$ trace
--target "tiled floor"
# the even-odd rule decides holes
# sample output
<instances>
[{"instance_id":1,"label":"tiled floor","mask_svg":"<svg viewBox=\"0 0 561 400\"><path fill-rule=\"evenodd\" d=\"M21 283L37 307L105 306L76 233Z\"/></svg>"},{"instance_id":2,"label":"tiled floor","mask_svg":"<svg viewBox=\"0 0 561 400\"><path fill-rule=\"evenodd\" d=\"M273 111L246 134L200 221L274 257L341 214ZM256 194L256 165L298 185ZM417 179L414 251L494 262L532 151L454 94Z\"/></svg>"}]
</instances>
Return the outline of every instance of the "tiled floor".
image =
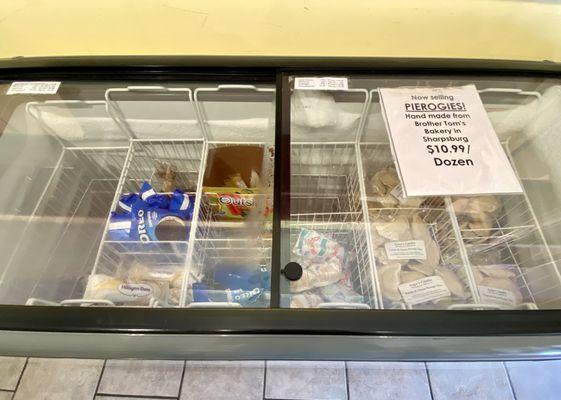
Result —
<instances>
[{"instance_id":1,"label":"tiled floor","mask_svg":"<svg viewBox=\"0 0 561 400\"><path fill-rule=\"evenodd\" d=\"M561 399L561 361L523 362L465 362L461 363L377 362L239 361L157 361L52 359L0 357L0 400L71 399L103 400L164 399L236 399L247 400L280 399L284 400L333 399L358 400L398 399L439 400L444 399L465 400L469 399L518 400L535 399L546 400Z\"/></svg>"}]
</instances>

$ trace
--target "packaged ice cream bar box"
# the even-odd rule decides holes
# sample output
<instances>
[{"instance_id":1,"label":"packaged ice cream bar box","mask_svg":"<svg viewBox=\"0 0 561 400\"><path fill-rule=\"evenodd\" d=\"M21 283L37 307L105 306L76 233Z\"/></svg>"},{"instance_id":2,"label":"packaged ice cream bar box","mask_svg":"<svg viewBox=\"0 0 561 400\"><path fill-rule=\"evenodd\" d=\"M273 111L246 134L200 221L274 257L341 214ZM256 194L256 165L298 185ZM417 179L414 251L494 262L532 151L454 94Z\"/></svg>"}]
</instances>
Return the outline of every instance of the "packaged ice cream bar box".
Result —
<instances>
[{"instance_id":1,"label":"packaged ice cream bar box","mask_svg":"<svg viewBox=\"0 0 561 400\"><path fill-rule=\"evenodd\" d=\"M226 187L205 187L204 190L206 198L210 205L215 216L220 219L229 220L244 220L248 218L265 219L269 220L272 219L272 199L269 195L261 194L258 189L250 188Z\"/></svg>"}]
</instances>

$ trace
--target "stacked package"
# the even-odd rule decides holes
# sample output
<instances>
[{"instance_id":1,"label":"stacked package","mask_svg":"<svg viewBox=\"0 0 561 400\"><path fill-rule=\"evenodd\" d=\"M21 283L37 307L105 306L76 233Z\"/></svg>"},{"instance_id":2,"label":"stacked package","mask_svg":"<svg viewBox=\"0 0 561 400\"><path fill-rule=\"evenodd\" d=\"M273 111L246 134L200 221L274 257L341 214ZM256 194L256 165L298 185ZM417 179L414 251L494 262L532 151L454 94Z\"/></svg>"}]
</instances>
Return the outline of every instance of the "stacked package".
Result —
<instances>
[{"instance_id":1,"label":"stacked package","mask_svg":"<svg viewBox=\"0 0 561 400\"><path fill-rule=\"evenodd\" d=\"M297 240L292 250L295 260L303 267L303 276L298 280L290 283L290 289L292 293L290 306L296 308L313 308L325 303L364 303L364 298L353 290L350 273L350 256L346 249L336 241L318 232L308 229L301 229Z\"/></svg>"}]
</instances>

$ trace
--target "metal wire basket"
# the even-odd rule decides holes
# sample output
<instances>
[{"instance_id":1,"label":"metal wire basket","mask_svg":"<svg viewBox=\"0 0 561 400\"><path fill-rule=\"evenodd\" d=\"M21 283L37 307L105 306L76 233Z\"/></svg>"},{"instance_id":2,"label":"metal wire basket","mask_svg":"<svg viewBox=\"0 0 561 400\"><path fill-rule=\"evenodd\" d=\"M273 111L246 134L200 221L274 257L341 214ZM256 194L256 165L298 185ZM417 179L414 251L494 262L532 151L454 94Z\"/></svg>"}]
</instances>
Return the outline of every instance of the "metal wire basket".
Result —
<instances>
[{"instance_id":1,"label":"metal wire basket","mask_svg":"<svg viewBox=\"0 0 561 400\"><path fill-rule=\"evenodd\" d=\"M332 239L341 245L349 255L350 280L353 290L363 297L363 303L351 305L333 304L328 300L319 307L375 308L377 303L375 286L361 201L360 180L356 149L354 143L299 143L292 145L291 156L291 200L290 243L292 249L302 228L312 230Z\"/></svg>"}]
</instances>

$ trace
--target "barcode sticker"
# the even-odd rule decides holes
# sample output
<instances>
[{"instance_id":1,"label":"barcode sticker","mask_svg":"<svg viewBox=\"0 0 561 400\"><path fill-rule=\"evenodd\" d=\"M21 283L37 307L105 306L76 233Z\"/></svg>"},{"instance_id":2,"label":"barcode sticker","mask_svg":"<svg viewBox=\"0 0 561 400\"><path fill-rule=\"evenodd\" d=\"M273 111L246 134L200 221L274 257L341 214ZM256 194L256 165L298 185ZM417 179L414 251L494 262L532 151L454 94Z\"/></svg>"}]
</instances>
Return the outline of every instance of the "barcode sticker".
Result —
<instances>
[{"instance_id":1,"label":"barcode sticker","mask_svg":"<svg viewBox=\"0 0 561 400\"><path fill-rule=\"evenodd\" d=\"M348 78L344 77L296 77L294 87L297 90L348 90Z\"/></svg>"},{"instance_id":2,"label":"barcode sticker","mask_svg":"<svg viewBox=\"0 0 561 400\"><path fill-rule=\"evenodd\" d=\"M424 278L412 282L399 285L399 290L405 302L410 305L413 305L435 300L445 297L449 297L451 293L441 277L437 276L432 276Z\"/></svg>"},{"instance_id":3,"label":"barcode sticker","mask_svg":"<svg viewBox=\"0 0 561 400\"><path fill-rule=\"evenodd\" d=\"M486 303L496 304L502 308L515 308L517 303L514 295L512 291L480 285L478 286L481 302Z\"/></svg>"},{"instance_id":4,"label":"barcode sticker","mask_svg":"<svg viewBox=\"0 0 561 400\"><path fill-rule=\"evenodd\" d=\"M398 184L394 189L390 191L390 195L391 195L398 200L400 204L404 203L406 199L403 196L403 192L401 184Z\"/></svg>"},{"instance_id":5,"label":"barcode sticker","mask_svg":"<svg viewBox=\"0 0 561 400\"><path fill-rule=\"evenodd\" d=\"M409 259L422 260L426 260L426 250L424 241L420 240L411 240L407 241L402 241L388 242L384 244L388 260L404 260Z\"/></svg>"},{"instance_id":6,"label":"barcode sticker","mask_svg":"<svg viewBox=\"0 0 561 400\"><path fill-rule=\"evenodd\" d=\"M29 81L25 82L22 81L18 82L13 82L9 88L6 94L8 95L21 94L56 94L60 86L61 82L53 81Z\"/></svg>"}]
</instances>

